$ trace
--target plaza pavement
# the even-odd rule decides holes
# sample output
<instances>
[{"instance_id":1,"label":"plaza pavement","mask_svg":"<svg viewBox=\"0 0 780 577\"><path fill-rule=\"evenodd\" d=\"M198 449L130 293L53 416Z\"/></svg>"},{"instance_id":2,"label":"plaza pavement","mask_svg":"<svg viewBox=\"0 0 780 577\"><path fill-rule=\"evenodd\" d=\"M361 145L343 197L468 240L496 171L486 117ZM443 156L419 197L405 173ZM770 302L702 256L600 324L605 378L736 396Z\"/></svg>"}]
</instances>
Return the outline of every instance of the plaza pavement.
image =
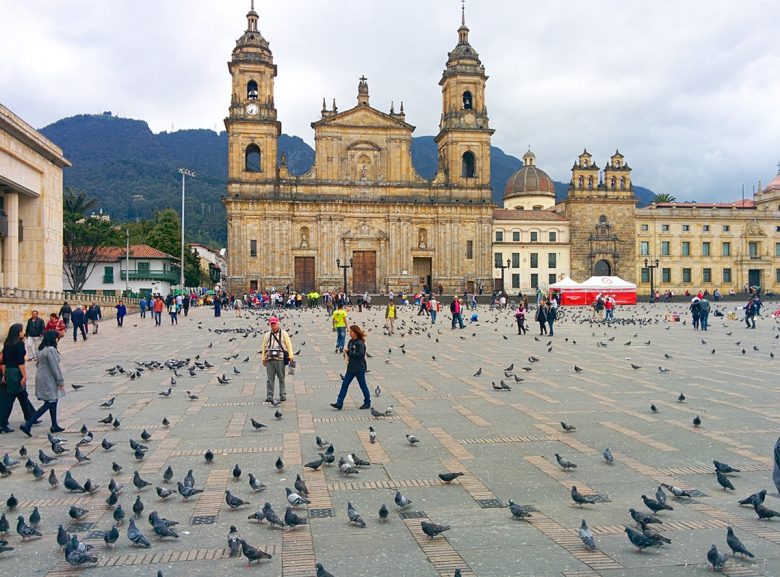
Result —
<instances>
[{"instance_id":1,"label":"plaza pavement","mask_svg":"<svg viewBox=\"0 0 780 577\"><path fill-rule=\"evenodd\" d=\"M758 521L752 509L735 502L761 488L769 490L765 505L780 510L771 478L773 444L780 433L780 386L773 352L779 332L772 319L759 320L757 330L746 330L741 322L713 319L709 332L694 332L688 324L662 322L666 309L682 311L684 305L621 307L616 315L651 321L610 327L589 325L587 311L568 309L568 318L556 324L555 337L534 337L538 327L531 321L529 335L517 336L512 315L480 309L480 322L452 332L446 313L434 327L413 308L401 308L395 336L382 334L383 309L349 313L349 320L368 329L369 386L383 391L372 403L381 411L393 404L394 417L379 420L356 408L362 400L355 382L342 412L332 410L345 360L334 352L335 338L323 310L281 313L299 354L297 375L288 378L288 398L277 421L265 399L265 372L259 362L260 338L216 329L267 329L266 313L237 319L231 310L216 319L210 309L195 309L175 327L130 315L121 329L108 321L86 343L65 338L61 344L68 394L60 403L61 423L72 448L84 423L95 432L95 441L85 449L93 461L78 466L72 456L59 459L54 468L61 481L68 468L80 483L89 478L103 486L94 496L72 494L31 478L21 465L0 482L2 501L13 491L21 505L9 512L11 552L0 555L0 567L6 575L156 575L224 575L241 573L311 577L317 560L335 576L449 576L460 567L464 576L606 577L707 575L706 552L712 542L727 553L725 526L730 524L756 559L728 561L726 575L780 576L780 519ZM184 502L177 494L162 502L151 487L139 492L146 508L137 526L153 541L150 549L131 548L124 523L115 551L105 549L101 536L113 523L105 502L112 460L122 464L120 502L130 518L137 492L130 483L134 469L155 485L162 485L162 471L171 464L176 482L191 468L203 494ZM646 512L639 495L652 496L661 481L701 492L692 500L668 499L675 509L659 514L671 545L638 553L624 535L629 506ZM249 522L246 518L267 500L282 517L286 503L284 489L291 486L300 472L310 489L309 526L286 532ZM192 358L215 365L191 378L184 369L169 399L157 395L169 387L171 370L146 371L135 380L105 372L117 363L129 369L138 361ZM353 451L373 464L347 479L333 465L313 472L301 466L317 457L316 434L334 443L337 456ZM59 523L94 545L99 565L79 570L68 568L54 540ZM225 539L231 524L248 543L265 548L274 558L245 570L246 559L228 558ZM0 450L15 455L23 443L35 459L39 448L51 453L44 435L48 417L30 440L18 432L19 411L16 407L10 423L18 431L0 436ZM42 515L43 539L22 543L14 531L17 514L28 516L36 504ZM178 522L179 540L158 541L145 518L152 509ZM737 492L725 492L717 485L711 462L715 458L743 470L731 477ZM146 459L136 464L127 439L139 440L143 428L152 434ZM430 541L419 529L422 518L452 526L443 536ZM592 527L599 551L587 551L576 535L582 518ZM509 499L534 509L530 522L513 520L506 506ZM571 484L602 502L578 508L568 496ZM368 526L363 530L347 523L347 500L357 506ZM225 488L252 504L234 512L224 504ZM414 503L400 515L392 500L397 488ZM91 510L78 525L67 517L71 503ZM556 452L579 465L573 472L563 472L553 459ZM122 422L117 432L97 423L110 411ZM444 486L436 475L447 470L466 473L455 482ZM246 480L250 471L269 488L253 495ZM494 393L490 381L506 380L514 390ZM388 523L380 524L376 512L384 502L391 511ZM118 444L110 453L99 448L103 436ZM616 463L608 466L600 454L610 446ZM230 479L235 463L244 471L240 483ZM109 411L98 406L113 395L118 399ZM406 443L408 431L421 439L417 448ZM521 383L502 373L512 363ZM201 455L209 448L217 455L209 466ZM368 426L378 431L378 443L369 444ZM273 464L281 455L286 469L278 474ZM563 432L560 420L576 426L576 432ZM250 417L269 426L254 432ZM698 430L690 423L696 414L704 421ZM226 386L216 381L223 373L231 380ZM682 390L688 399L682 404L675 399ZM191 402L185 389L199 396Z\"/></svg>"}]
</instances>

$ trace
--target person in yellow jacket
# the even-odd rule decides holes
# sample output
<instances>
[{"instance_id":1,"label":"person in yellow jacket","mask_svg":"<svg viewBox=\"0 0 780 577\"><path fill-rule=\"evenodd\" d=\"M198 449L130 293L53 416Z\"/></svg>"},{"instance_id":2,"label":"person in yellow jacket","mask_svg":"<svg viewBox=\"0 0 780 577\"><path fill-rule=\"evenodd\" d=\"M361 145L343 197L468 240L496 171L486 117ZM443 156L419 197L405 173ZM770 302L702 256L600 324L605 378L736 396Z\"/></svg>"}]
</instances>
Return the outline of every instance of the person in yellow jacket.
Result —
<instances>
[{"instance_id":1,"label":"person in yellow jacket","mask_svg":"<svg viewBox=\"0 0 780 577\"><path fill-rule=\"evenodd\" d=\"M387 305L385 317L386 319L386 326L389 327L389 333L394 335L394 321L396 317L396 308L394 302L392 298L390 298Z\"/></svg>"},{"instance_id":2,"label":"person in yellow jacket","mask_svg":"<svg viewBox=\"0 0 780 577\"><path fill-rule=\"evenodd\" d=\"M335 353L343 353L346 339L347 323L347 314L343 307L343 304L339 302L336 309L332 315L332 325L337 334L336 347Z\"/></svg>"},{"instance_id":3,"label":"person in yellow jacket","mask_svg":"<svg viewBox=\"0 0 780 577\"><path fill-rule=\"evenodd\" d=\"M269 319L270 330L263 337L261 355L263 364L266 368L267 374L267 391L266 402L272 402L274 397L275 379L279 380L279 401L286 401L285 376L285 356L288 363L294 361L294 355L292 343L288 333L280 328L280 319L274 316Z\"/></svg>"}]
</instances>

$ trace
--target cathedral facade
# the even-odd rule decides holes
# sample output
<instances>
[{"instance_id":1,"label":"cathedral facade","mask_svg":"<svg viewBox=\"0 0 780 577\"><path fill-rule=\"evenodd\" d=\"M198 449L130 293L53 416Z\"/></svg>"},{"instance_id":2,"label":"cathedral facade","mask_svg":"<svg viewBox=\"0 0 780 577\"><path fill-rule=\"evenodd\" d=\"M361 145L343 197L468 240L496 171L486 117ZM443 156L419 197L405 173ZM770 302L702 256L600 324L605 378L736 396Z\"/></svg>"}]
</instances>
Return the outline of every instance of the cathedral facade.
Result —
<instances>
[{"instance_id":1,"label":"cathedral facade","mask_svg":"<svg viewBox=\"0 0 780 577\"><path fill-rule=\"evenodd\" d=\"M442 111L437 143L439 163L437 173L431 181L420 176L412 165L411 142L414 126L407 124L404 109L381 111L371 106L367 78L360 77L356 105L345 111L323 105L319 119L314 122L316 159L311 169L296 177L288 171L284 157L277 159L277 144L281 131L272 90L277 71L269 45L258 29L258 14L252 9L247 15L247 29L237 41L229 65L232 82L231 106L225 122L229 143L229 177L225 203L228 220L228 287L235 292L289 286L304 291L342 288L346 270L348 291L377 293L440 287L450 293L489 284L492 275L490 153L491 136L485 98L486 75L478 54L469 43L469 30L462 21L456 47L449 53L441 79Z\"/></svg>"}]
</instances>

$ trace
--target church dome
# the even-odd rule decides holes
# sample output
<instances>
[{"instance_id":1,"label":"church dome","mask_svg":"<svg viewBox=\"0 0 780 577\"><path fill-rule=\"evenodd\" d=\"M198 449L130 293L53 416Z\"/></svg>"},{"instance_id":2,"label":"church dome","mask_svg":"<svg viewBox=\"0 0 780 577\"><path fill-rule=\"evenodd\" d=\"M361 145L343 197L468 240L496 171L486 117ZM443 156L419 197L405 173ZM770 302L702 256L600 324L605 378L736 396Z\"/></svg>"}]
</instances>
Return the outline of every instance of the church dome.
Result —
<instances>
[{"instance_id":1,"label":"church dome","mask_svg":"<svg viewBox=\"0 0 780 577\"><path fill-rule=\"evenodd\" d=\"M774 191L780 191L780 165L778 165L778 173L774 179L769 183L765 189L765 192Z\"/></svg>"},{"instance_id":2,"label":"church dome","mask_svg":"<svg viewBox=\"0 0 780 577\"><path fill-rule=\"evenodd\" d=\"M555 187L551 178L543 171L536 167L536 158L534 153L529 150L523 157L524 166L509 178L506 184L504 194L504 200L522 196L546 196L555 197Z\"/></svg>"}]
</instances>

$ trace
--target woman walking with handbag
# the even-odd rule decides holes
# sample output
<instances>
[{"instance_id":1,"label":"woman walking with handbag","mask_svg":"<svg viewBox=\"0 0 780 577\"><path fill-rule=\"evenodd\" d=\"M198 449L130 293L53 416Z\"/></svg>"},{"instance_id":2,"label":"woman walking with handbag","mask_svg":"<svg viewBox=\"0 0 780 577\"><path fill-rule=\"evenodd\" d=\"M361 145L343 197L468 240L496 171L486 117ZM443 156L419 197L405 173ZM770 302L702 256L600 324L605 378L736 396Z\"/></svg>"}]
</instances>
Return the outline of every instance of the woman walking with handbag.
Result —
<instances>
[{"instance_id":1,"label":"woman walking with handbag","mask_svg":"<svg viewBox=\"0 0 780 577\"><path fill-rule=\"evenodd\" d=\"M347 368L342 381L341 388L336 402L330 405L337 410L342 410L344 401L346 397L349 387L353 379L357 378L362 393L364 397L363 404L358 408L363 409L369 409L371 405L370 393L366 383L365 376L367 370L366 357L365 334L358 325L350 325L349 332L350 339L347 345L346 354L348 361Z\"/></svg>"},{"instance_id":2,"label":"woman walking with handbag","mask_svg":"<svg viewBox=\"0 0 780 577\"><path fill-rule=\"evenodd\" d=\"M48 411L51 417L51 433L58 433L65 430L57 424L57 410L58 400L65 395L64 380L60 366L60 354L57 348L57 332L50 330L44 333L43 341L39 347L37 366L35 378L35 396L44 403L20 428L27 436L31 436L32 423Z\"/></svg>"},{"instance_id":3,"label":"woman walking with handbag","mask_svg":"<svg viewBox=\"0 0 780 577\"><path fill-rule=\"evenodd\" d=\"M25 421L29 421L34 411L26 390L25 344L22 335L23 324L17 323L10 327L4 344L0 366L3 373L3 380L0 386L0 433L8 433L14 431L7 425L13 406L14 400L18 400L23 412Z\"/></svg>"}]
</instances>

